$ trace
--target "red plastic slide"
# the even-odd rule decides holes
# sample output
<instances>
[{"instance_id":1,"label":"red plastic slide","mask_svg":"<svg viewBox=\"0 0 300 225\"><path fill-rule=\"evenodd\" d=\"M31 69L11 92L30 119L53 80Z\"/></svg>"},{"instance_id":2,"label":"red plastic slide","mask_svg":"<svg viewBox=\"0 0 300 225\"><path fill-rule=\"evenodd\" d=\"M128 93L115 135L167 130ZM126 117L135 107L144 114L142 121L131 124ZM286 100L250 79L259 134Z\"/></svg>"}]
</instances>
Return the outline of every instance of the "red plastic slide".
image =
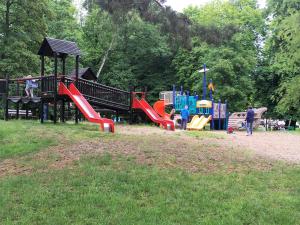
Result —
<instances>
[{"instance_id":1,"label":"red plastic slide","mask_svg":"<svg viewBox=\"0 0 300 225\"><path fill-rule=\"evenodd\" d=\"M101 118L100 116L92 107L79 91L75 86L73 83L71 83L69 89L63 84L65 83L60 82L59 85L59 94L62 95L68 95L76 105L83 114L88 121L95 123L99 123L103 131L109 129L109 131L114 132L114 124L112 120L111 119Z\"/></svg>"},{"instance_id":2,"label":"red plastic slide","mask_svg":"<svg viewBox=\"0 0 300 225\"><path fill-rule=\"evenodd\" d=\"M153 122L160 124L166 129L173 130L175 129L173 121L161 118L155 111L148 103L143 96L141 99L139 99L137 98L135 94L136 93L133 93L133 97L132 108L137 109L142 109Z\"/></svg>"},{"instance_id":3,"label":"red plastic slide","mask_svg":"<svg viewBox=\"0 0 300 225\"><path fill-rule=\"evenodd\" d=\"M170 114L166 113L165 110L165 101L163 100L158 100L158 101L154 103L153 108L158 114L159 115L164 119L170 119Z\"/></svg>"}]
</instances>

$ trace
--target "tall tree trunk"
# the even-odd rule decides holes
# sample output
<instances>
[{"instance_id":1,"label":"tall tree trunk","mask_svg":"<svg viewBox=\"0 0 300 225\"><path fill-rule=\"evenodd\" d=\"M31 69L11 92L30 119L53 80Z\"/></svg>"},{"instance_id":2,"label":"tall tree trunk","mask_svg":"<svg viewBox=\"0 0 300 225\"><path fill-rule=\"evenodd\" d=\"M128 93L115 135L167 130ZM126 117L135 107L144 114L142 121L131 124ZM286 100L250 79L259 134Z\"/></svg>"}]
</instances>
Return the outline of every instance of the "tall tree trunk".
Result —
<instances>
[{"instance_id":1,"label":"tall tree trunk","mask_svg":"<svg viewBox=\"0 0 300 225\"><path fill-rule=\"evenodd\" d=\"M97 80L98 79L103 68L108 57L108 55L112 48L114 42L115 36L115 35L113 36L108 49L106 50L105 54L102 59L102 61L100 65L99 69L96 76L97 76Z\"/></svg>"}]
</instances>

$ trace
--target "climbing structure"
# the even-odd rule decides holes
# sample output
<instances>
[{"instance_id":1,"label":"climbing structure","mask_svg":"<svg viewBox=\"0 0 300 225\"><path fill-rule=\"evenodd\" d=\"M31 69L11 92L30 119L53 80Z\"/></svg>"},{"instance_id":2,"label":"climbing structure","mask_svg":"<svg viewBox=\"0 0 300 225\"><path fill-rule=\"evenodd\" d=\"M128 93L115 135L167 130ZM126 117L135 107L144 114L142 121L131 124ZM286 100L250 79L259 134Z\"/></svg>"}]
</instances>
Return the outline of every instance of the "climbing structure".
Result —
<instances>
[{"instance_id":1,"label":"climbing structure","mask_svg":"<svg viewBox=\"0 0 300 225\"><path fill-rule=\"evenodd\" d=\"M246 118L247 114L247 112L235 112L231 114L229 118L228 127L232 127L234 129L238 129L244 126L241 124L245 123ZM263 113L264 113L268 110L267 109L266 107L261 107L263 108L254 109L254 117L253 128L257 128L260 124L260 121L262 117Z\"/></svg>"}]
</instances>

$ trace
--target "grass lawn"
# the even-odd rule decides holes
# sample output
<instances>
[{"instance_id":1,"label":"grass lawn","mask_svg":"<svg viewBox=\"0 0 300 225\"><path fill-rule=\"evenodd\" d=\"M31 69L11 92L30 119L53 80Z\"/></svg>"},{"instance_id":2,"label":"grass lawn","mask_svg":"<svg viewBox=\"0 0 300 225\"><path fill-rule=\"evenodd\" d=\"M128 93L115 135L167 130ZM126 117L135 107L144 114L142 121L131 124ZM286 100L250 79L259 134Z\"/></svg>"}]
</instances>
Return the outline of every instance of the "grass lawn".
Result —
<instances>
[{"instance_id":1,"label":"grass lawn","mask_svg":"<svg viewBox=\"0 0 300 225\"><path fill-rule=\"evenodd\" d=\"M56 168L48 167L45 171L34 170L27 174L20 174L0 177L0 224L139 224L226 224L230 225L239 224L299 224L300 218L300 170L299 166L283 165L275 165L268 171L253 169L229 173L221 169L212 173L190 172L181 168L166 168L153 164L149 165L141 163L137 163L136 158L123 154L112 154L111 151L117 147L124 148L132 142L138 137L148 151L161 145L151 140L147 142L147 136L136 136L131 139L98 132L97 126L85 125L41 125L36 122L10 121L9 123L1 122L1 139L12 140L9 144L1 143L1 152L0 167L5 157L23 161L22 157L50 146L63 144L66 148L72 143L80 140L89 143L92 139L103 140L111 147L101 154L85 155L64 168ZM27 140L39 134L47 133L47 136L42 135L34 142ZM30 128L31 134L24 135L24 131ZM220 139L220 137L208 135L209 141L213 138ZM201 139L205 138L206 133L202 132ZM23 146L16 150L14 146ZM197 134L191 134L197 139ZM129 143L122 144L127 139ZM6 153L1 154L3 148ZM159 149L163 151L169 149Z\"/></svg>"},{"instance_id":2,"label":"grass lawn","mask_svg":"<svg viewBox=\"0 0 300 225\"><path fill-rule=\"evenodd\" d=\"M40 150L47 147L59 144L73 142L79 139L87 139L91 138L98 137L105 134L99 132L97 125L91 125L87 126L83 124L76 125L72 124L58 124L54 126L52 123L41 124L37 121L23 121L25 120L6 121L0 120L0 159L21 155L32 152Z\"/></svg>"}]
</instances>

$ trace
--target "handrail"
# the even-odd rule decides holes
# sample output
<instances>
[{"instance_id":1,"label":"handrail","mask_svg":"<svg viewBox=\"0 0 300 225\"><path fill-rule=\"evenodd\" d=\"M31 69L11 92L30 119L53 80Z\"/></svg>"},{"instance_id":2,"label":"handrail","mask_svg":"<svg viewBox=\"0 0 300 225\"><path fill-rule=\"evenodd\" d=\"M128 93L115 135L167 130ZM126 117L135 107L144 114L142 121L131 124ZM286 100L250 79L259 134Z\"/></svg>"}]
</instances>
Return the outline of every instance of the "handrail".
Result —
<instances>
[{"instance_id":1,"label":"handrail","mask_svg":"<svg viewBox=\"0 0 300 225\"><path fill-rule=\"evenodd\" d=\"M126 109L130 107L130 92L113 87L108 86L94 82L80 78L79 78L76 86L83 95L88 99L98 104L108 105L106 106L111 107ZM7 80L9 85L10 85L9 92L9 96L23 96L25 93L25 80L36 80L38 83L38 89L34 92L39 96L46 94L55 94L55 82L64 82L67 87L76 80L69 77L62 75L58 76L56 80L54 75L50 75L46 76L43 76L27 78L17 78ZM0 83L7 83L6 79L0 79Z\"/></svg>"},{"instance_id":2,"label":"handrail","mask_svg":"<svg viewBox=\"0 0 300 225\"><path fill-rule=\"evenodd\" d=\"M78 80L79 82L82 81L86 83L88 83L92 85L94 85L105 88L116 91L131 94L129 93L131 92L127 91L117 88L113 87L102 84L88 80L87 80L80 78ZM65 77L63 78L71 81L72 81L76 80L69 77Z\"/></svg>"}]
</instances>

